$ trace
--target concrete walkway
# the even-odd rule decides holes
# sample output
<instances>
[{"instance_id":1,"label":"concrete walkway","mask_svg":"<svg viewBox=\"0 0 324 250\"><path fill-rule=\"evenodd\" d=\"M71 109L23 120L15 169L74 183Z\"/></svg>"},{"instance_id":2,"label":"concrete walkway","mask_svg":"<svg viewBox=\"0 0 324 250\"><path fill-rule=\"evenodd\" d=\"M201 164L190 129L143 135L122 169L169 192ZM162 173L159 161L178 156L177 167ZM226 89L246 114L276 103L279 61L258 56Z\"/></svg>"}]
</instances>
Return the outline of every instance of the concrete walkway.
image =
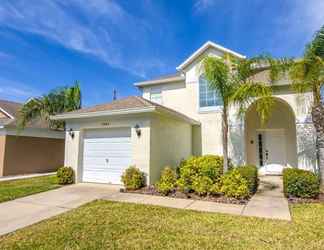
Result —
<instances>
[{"instance_id":1,"label":"concrete walkway","mask_svg":"<svg viewBox=\"0 0 324 250\"><path fill-rule=\"evenodd\" d=\"M36 177L52 175L56 174L56 172L49 172L47 173L40 173L30 174L20 175L10 176L0 177L0 182L3 181L8 181L15 180L26 179Z\"/></svg>"},{"instance_id":2,"label":"concrete walkway","mask_svg":"<svg viewBox=\"0 0 324 250\"><path fill-rule=\"evenodd\" d=\"M282 181L280 176L266 176L261 177L259 189L257 193L250 200L247 205L226 204L206 201L183 199L148 195L129 193L115 193L102 198L104 199L113 201L155 205L176 208L209 212L215 212L235 215L252 216L272 219L291 220L288 203L282 192Z\"/></svg>"},{"instance_id":3,"label":"concrete walkway","mask_svg":"<svg viewBox=\"0 0 324 250\"><path fill-rule=\"evenodd\" d=\"M60 188L55 190L49 191L2 203L0 203L0 236L16 230L30 225L80 206L96 199L99 199L110 194L119 192L120 187L116 186L95 184L78 184Z\"/></svg>"},{"instance_id":4,"label":"concrete walkway","mask_svg":"<svg viewBox=\"0 0 324 250\"><path fill-rule=\"evenodd\" d=\"M258 192L250 201L247 205L224 204L206 201L173 198L158 196L146 195L130 193L119 193L120 186L107 185L101 184L88 184L84 183L63 187L58 189L37 194L2 203L0 203L0 235L6 234L70 210L97 199L103 199L112 201L154 205L182 209L238 215L287 220L291 220L287 201L284 197L282 191L281 177L276 177L270 176L261 178L261 184Z\"/></svg>"},{"instance_id":5,"label":"concrete walkway","mask_svg":"<svg viewBox=\"0 0 324 250\"><path fill-rule=\"evenodd\" d=\"M284 197L283 190L282 181L282 177L278 176L261 176L260 179L260 183L258 191L251 199L244 209L242 214L246 216L253 216L265 218L286 220L290 221L291 219L289 207L287 199Z\"/></svg>"}]
</instances>

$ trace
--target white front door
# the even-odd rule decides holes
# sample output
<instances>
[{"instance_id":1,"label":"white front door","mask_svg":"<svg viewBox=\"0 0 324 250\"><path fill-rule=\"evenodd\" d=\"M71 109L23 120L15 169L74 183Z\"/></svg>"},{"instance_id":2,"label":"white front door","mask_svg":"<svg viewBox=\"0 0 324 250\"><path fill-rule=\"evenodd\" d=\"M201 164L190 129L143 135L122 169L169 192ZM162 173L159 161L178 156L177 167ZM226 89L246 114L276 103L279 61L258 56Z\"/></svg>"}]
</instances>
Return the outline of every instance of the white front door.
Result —
<instances>
[{"instance_id":1,"label":"white front door","mask_svg":"<svg viewBox=\"0 0 324 250\"><path fill-rule=\"evenodd\" d=\"M115 128L109 129L87 130L84 137L83 164L83 175L82 180L85 182L107 183L114 184L121 184L121 176L123 172L131 163L131 133L130 128Z\"/></svg>"},{"instance_id":2,"label":"white front door","mask_svg":"<svg viewBox=\"0 0 324 250\"><path fill-rule=\"evenodd\" d=\"M268 130L264 132L265 136L264 153L265 165L276 164L285 166L286 164L286 152L285 137L284 130Z\"/></svg>"}]
</instances>

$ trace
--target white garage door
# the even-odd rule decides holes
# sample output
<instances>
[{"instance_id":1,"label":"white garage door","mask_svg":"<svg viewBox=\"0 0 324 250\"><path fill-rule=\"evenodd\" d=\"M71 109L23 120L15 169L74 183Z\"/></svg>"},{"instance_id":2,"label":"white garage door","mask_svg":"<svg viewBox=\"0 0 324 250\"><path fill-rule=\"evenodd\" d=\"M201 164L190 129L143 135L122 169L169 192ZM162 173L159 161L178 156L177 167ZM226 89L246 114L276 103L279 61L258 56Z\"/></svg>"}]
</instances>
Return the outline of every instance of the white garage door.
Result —
<instances>
[{"instance_id":1,"label":"white garage door","mask_svg":"<svg viewBox=\"0 0 324 250\"><path fill-rule=\"evenodd\" d=\"M84 140L83 167L83 182L89 182L104 183L117 184L121 184L121 176L123 172L131 163L131 132L130 128L120 128L116 129L94 130L89 130L85 132Z\"/></svg>"}]
</instances>

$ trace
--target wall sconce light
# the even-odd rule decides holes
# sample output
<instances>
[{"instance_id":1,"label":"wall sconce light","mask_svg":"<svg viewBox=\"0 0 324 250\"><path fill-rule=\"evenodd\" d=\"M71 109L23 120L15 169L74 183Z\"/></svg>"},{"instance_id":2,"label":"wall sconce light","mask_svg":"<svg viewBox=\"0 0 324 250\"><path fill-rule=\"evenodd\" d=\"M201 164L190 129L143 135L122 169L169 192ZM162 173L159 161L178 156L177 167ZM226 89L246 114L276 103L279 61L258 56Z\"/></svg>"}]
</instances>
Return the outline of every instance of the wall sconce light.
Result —
<instances>
[{"instance_id":1,"label":"wall sconce light","mask_svg":"<svg viewBox=\"0 0 324 250\"><path fill-rule=\"evenodd\" d=\"M141 135L141 130L139 125L137 123L134 128L135 128L135 131L138 137L142 136Z\"/></svg>"},{"instance_id":2,"label":"wall sconce light","mask_svg":"<svg viewBox=\"0 0 324 250\"><path fill-rule=\"evenodd\" d=\"M75 135L73 130L72 129L71 127L69 131L69 135L73 140L74 138Z\"/></svg>"}]
</instances>

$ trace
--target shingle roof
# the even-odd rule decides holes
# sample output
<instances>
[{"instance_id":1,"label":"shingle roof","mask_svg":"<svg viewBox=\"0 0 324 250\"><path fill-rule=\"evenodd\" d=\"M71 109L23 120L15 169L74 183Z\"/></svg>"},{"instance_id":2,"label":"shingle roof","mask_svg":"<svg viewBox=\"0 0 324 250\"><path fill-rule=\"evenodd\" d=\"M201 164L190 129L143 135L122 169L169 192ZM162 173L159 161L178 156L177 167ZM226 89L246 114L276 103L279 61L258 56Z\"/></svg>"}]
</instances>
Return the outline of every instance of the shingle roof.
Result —
<instances>
[{"instance_id":1,"label":"shingle roof","mask_svg":"<svg viewBox=\"0 0 324 250\"><path fill-rule=\"evenodd\" d=\"M181 113L174 110L148 100L138 96L129 96L129 97L122 99L116 100L109 103L98 105L91 107L81 109L57 115L60 116L65 116L74 115L73 118L76 115L81 114L79 115L85 114L106 111L120 111L136 109L153 108L158 108L161 110L183 118L183 119L192 121L194 123L200 123Z\"/></svg>"},{"instance_id":2,"label":"shingle roof","mask_svg":"<svg viewBox=\"0 0 324 250\"><path fill-rule=\"evenodd\" d=\"M4 100L0 100L0 108L2 109L10 115L15 118L17 117L19 110L22 106L22 104L20 103Z\"/></svg>"},{"instance_id":3,"label":"shingle roof","mask_svg":"<svg viewBox=\"0 0 324 250\"><path fill-rule=\"evenodd\" d=\"M24 104L15 102L4 100L0 100L0 108L11 116L11 117L0 118L0 126L8 126L15 127L17 124L17 119L19 115L19 111L22 107L23 105ZM30 122L29 122L26 127L31 128L48 128L49 126L48 122L38 119L35 120Z\"/></svg>"}]
</instances>

